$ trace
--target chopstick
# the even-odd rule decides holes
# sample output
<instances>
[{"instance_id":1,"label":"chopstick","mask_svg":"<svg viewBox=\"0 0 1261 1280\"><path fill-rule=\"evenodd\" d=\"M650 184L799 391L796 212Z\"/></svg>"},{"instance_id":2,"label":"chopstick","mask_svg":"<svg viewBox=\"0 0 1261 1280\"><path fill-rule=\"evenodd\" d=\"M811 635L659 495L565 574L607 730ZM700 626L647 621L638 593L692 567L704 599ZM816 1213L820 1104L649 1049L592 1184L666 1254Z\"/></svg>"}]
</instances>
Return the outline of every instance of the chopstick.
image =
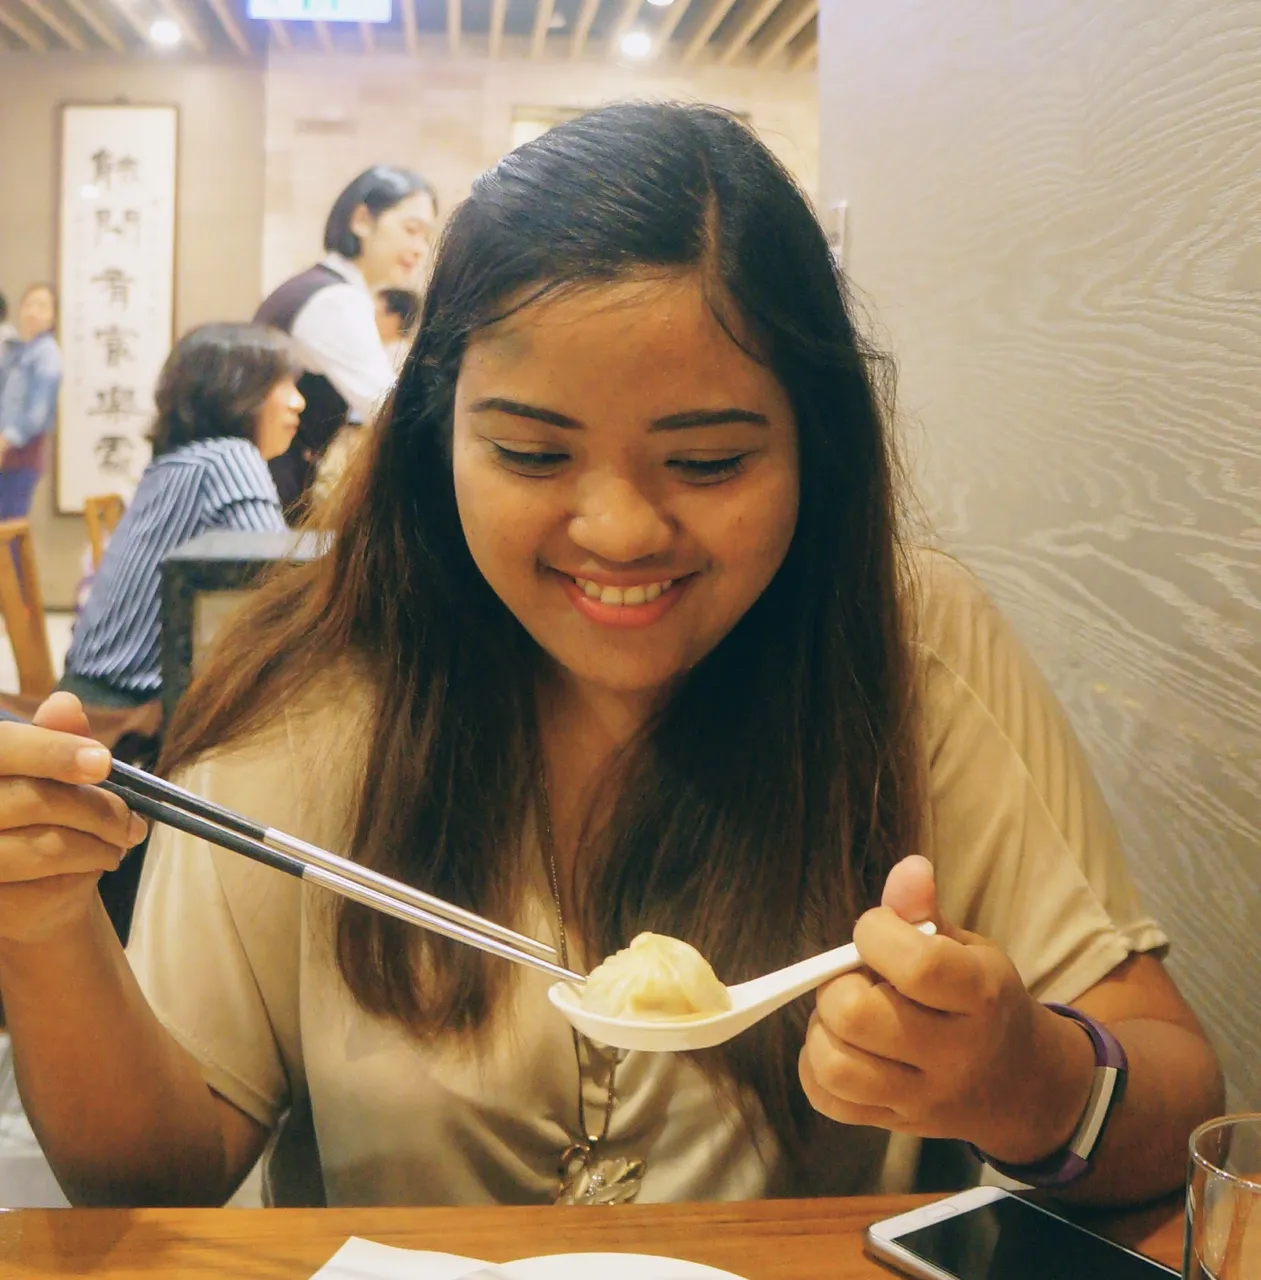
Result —
<instances>
[{"instance_id":1,"label":"chopstick","mask_svg":"<svg viewBox=\"0 0 1261 1280\"><path fill-rule=\"evenodd\" d=\"M586 979L554 962L555 949L448 902L282 832L266 827L131 765L114 760L109 777L98 786L117 795L135 812L285 873L318 885L343 897L483 951L581 986ZM0 720L28 723L0 708Z\"/></svg>"},{"instance_id":2,"label":"chopstick","mask_svg":"<svg viewBox=\"0 0 1261 1280\"><path fill-rule=\"evenodd\" d=\"M266 828L239 814L136 767L115 761L108 779L109 789L123 788L134 796L160 802L272 849L288 854L305 865L320 867L364 887L406 899L419 908L546 959L557 954L551 946L485 919L481 916L273 828Z\"/></svg>"},{"instance_id":3,"label":"chopstick","mask_svg":"<svg viewBox=\"0 0 1261 1280\"><path fill-rule=\"evenodd\" d=\"M98 786L119 796L135 812L305 881L317 884L343 897L499 957L539 970L557 978L581 985L586 979L538 954L544 945L394 880L347 861L318 847L295 841L303 847L302 855L283 851L220 826L153 797L114 782L111 777ZM460 922L411 901L418 896L481 926ZM332 868L335 862L355 867L354 879ZM530 950L501 939L501 933L530 943ZM146 774L146 783L159 781ZM131 767L115 765L115 770Z\"/></svg>"}]
</instances>

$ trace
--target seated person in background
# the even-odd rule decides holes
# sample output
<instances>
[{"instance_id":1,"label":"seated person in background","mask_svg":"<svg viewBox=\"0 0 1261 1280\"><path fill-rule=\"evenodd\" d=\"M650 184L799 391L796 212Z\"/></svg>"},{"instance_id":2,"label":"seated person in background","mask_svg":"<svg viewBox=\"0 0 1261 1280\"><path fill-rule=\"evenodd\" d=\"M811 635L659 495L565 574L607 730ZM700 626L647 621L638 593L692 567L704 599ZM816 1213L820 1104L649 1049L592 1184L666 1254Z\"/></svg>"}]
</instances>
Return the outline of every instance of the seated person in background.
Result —
<instances>
[{"instance_id":1,"label":"seated person in background","mask_svg":"<svg viewBox=\"0 0 1261 1280\"><path fill-rule=\"evenodd\" d=\"M400 370L409 350L420 311L420 300L417 294L407 289L387 288L377 292L375 304L377 328L391 366L396 372Z\"/></svg>"},{"instance_id":2,"label":"seated person in background","mask_svg":"<svg viewBox=\"0 0 1261 1280\"><path fill-rule=\"evenodd\" d=\"M286 337L253 325L211 324L192 330L174 347L161 373L155 395L157 417L151 436L154 457L141 479L129 508L111 537L84 609L76 624L59 688L70 690L88 704L111 706L139 705L160 693L160 568L162 557L203 532L215 529L285 532L286 525L267 460L285 452L296 430L303 400L296 386L296 366Z\"/></svg>"},{"instance_id":3,"label":"seated person in background","mask_svg":"<svg viewBox=\"0 0 1261 1280\"><path fill-rule=\"evenodd\" d=\"M92 900L93 876L143 834L118 797L87 788L109 770L74 699L58 693L30 725L0 724L0 972L23 1102L61 1184L76 1203L222 1203L265 1150L271 1204L455 1204L693 1200L875 1192L891 1132L963 1140L1082 1201L1145 1200L1183 1183L1189 1132L1223 1103L1216 1058L1159 958L1167 939L1139 902L1104 800L1056 699L976 579L950 558L906 549L883 365L854 326L829 246L806 198L750 129L714 108L621 104L560 125L481 176L445 231L404 375L336 495L330 552L273 574L222 632L167 731L163 766L194 792L549 941L565 962L589 967L647 929L689 942L732 984L854 939L868 964L706 1055L604 1054L574 1034L546 998L549 979L428 934L194 838L157 826L125 957ZM1128 1086L1095 1087L1124 1050Z\"/></svg>"}]
</instances>

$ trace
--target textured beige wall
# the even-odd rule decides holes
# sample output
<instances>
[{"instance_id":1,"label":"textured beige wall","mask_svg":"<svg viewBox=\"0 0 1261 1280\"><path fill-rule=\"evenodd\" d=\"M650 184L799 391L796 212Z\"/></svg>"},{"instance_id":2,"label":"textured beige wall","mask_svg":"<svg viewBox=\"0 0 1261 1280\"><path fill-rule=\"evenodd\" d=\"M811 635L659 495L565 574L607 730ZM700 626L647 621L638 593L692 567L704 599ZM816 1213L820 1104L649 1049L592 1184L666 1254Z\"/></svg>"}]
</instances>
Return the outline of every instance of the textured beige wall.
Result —
<instances>
[{"instance_id":1,"label":"textured beige wall","mask_svg":"<svg viewBox=\"0 0 1261 1280\"><path fill-rule=\"evenodd\" d=\"M510 149L514 108L583 108L625 97L706 100L746 114L812 196L818 179L818 102L814 75L740 69L693 68L664 74L607 65L434 57L276 55L268 63L266 120L267 180L263 267L266 284L273 285L310 262L319 250L326 213L340 188L371 163L390 162L414 167L436 185L444 211L467 194L473 179Z\"/></svg>"},{"instance_id":2,"label":"textured beige wall","mask_svg":"<svg viewBox=\"0 0 1261 1280\"><path fill-rule=\"evenodd\" d=\"M59 105L66 102L176 103L180 109L179 193L175 301L177 331L210 319L249 317L257 302L260 270L263 176L261 68L239 64L185 64L136 59L0 54L0 287L12 300L28 280L55 277L58 170ZM50 476L35 494L32 519L46 601L51 608L65 608L71 603L85 534L81 517L54 516Z\"/></svg>"},{"instance_id":3,"label":"textured beige wall","mask_svg":"<svg viewBox=\"0 0 1261 1280\"><path fill-rule=\"evenodd\" d=\"M1254 0L1064 1L1014 5L991 0L825 0L821 20L822 185L825 203L848 200L848 261L902 364L901 398L926 501L941 533L988 581L1065 701L1114 806L1147 899L1174 938L1173 968L1222 1047L1235 1099L1261 1109L1261 74L1261 5Z\"/></svg>"}]
</instances>

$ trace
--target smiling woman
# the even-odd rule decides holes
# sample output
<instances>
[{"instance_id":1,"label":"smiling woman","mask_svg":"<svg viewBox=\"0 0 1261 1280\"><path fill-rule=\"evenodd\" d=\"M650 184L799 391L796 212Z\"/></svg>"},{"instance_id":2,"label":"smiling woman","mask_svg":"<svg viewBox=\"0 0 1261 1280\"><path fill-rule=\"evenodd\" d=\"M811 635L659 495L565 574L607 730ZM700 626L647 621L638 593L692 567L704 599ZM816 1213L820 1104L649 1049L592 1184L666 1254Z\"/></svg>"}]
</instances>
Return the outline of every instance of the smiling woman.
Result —
<instances>
[{"instance_id":1,"label":"smiling woman","mask_svg":"<svg viewBox=\"0 0 1261 1280\"><path fill-rule=\"evenodd\" d=\"M566 966L594 963L648 932L689 943L728 986L855 939L867 964L704 1056L608 1055L569 1032L535 975L437 938L166 831L155 834L128 969L103 941L84 892L51 876L30 823L66 831L79 868L116 858L124 814L85 816L81 787L0 788L0 870L37 891L0 899L0 978L30 1110L52 1162L76 1198L222 1200L269 1142L268 1193L274 1203L665 1200L854 1192L878 1186L888 1131L954 1137L1087 1198L1144 1198L1178 1183L1189 1129L1217 1104L1214 1058L1155 957L1165 938L1138 903L1100 793L1052 697L975 581L953 561L903 548L883 364L856 333L825 237L800 192L748 128L713 108L646 105L607 108L558 127L484 174L443 232L417 338L394 393L337 495L331 550L262 587L191 688L168 735L166 765L199 793L553 943ZM85 725L73 704L44 707L39 728L0 733L0 771L80 783L105 764L69 765ZM1108 1048L1106 1107L1096 1088L1095 1044ZM102 1066L84 1078L85 1044Z\"/></svg>"}]
</instances>

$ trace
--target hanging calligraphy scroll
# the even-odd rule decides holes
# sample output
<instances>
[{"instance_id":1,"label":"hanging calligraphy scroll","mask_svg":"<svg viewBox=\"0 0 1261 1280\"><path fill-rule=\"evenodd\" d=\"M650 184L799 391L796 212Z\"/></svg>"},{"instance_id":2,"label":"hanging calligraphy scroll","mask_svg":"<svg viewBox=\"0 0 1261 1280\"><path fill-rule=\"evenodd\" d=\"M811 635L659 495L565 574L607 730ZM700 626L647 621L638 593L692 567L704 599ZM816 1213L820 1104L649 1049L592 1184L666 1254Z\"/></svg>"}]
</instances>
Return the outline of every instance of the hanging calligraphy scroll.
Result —
<instances>
[{"instance_id":1,"label":"hanging calligraphy scroll","mask_svg":"<svg viewBox=\"0 0 1261 1280\"><path fill-rule=\"evenodd\" d=\"M56 454L56 507L61 514L81 513L87 496L116 492L129 499L151 454L147 436L152 424L154 386L172 342L176 198L177 114L176 107L75 106L63 107L59 247L60 337L64 360Z\"/></svg>"}]
</instances>

